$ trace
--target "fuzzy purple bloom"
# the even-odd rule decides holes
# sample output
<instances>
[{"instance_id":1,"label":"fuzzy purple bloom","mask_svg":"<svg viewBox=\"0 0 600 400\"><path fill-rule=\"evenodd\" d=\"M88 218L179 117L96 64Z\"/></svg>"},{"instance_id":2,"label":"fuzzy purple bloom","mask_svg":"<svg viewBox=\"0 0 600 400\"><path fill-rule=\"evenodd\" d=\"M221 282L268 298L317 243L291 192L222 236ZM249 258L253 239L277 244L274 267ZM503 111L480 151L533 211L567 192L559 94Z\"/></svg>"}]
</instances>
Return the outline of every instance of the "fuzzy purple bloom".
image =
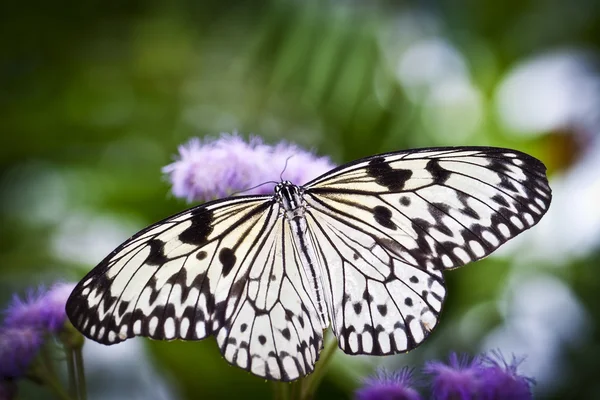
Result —
<instances>
[{"instance_id":1,"label":"fuzzy purple bloom","mask_svg":"<svg viewBox=\"0 0 600 400\"><path fill-rule=\"evenodd\" d=\"M44 332L57 333L63 326L66 320L65 306L67 299L75 285L72 283L56 283L47 291L40 289L36 292L33 291L27 294L25 301L15 296L11 304L7 309L4 324L6 328L20 329L29 328L37 329Z\"/></svg>"},{"instance_id":2,"label":"fuzzy purple bloom","mask_svg":"<svg viewBox=\"0 0 600 400\"><path fill-rule=\"evenodd\" d=\"M532 399L531 386L534 380L518 375L517 369L522 360L513 357L511 363L507 363L499 351L495 351L490 355L486 355L469 360L466 356L459 358L454 352L450 356L448 365L441 362L428 362L424 369L425 373L432 376L432 391L433 399L440 400L506 400L510 399L523 400Z\"/></svg>"},{"instance_id":3,"label":"fuzzy purple bloom","mask_svg":"<svg viewBox=\"0 0 600 400\"><path fill-rule=\"evenodd\" d=\"M319 157L290 143L282 142L274 146L266 144L258 137L253 137L247 142L237 134L221 134L219 139L192 139L185 145L179 147L179 159L163 168L172 184L172 191L175 196L190 201L205 201L228 196L235 192L246 190L243 194L271 194L275 184L271 183L247 191L252 187L271 181L279 182L281 172L285 169L282 178L301 185L335 167L327 157Z\"/></svg>"},{"instance_id":4,"label":"fuzzy purple bloom","mask_svg":"<svg viewBox=\"0 0 600 400\"><path fill-rule=\"evenodd\" d=\"M0 379L15 378L21 377L27 370L33 359L34 359L43 343L43 334L37 329L30 327L24 327L22 328L5 328L0 330Z\"/></svg>"},{"instance_id":5,"label":"fuzzy purple bloom","mask_svg":"<svg viewBox=\"0 0 600 400\"><path fill-rule=\"evenodd\" d=\"M417 391L411 387L412 381L412 370L405 368L392 374L384 371L379 371L376 376L365 380L364 386L356 391L355 398L359 400L420 400L421 397Z\"/></svg>"},{"instance_id":6,"label":"fuzzy purple bloom","mask_svg":"<svg viewBox=\"0 0 600 400\"><path fill-rule=\"evenodd\" d=\"M460 359L456 353L452 353L449 358L449 364L437 361L427 362L424 369L425 373L432 376L432 390L433 398L437 400L448 400L452 399L461 400L467 400L476 399L480 384L479 375L481 368L481 362L478 358L470 360L465 356Z\"/></svg>"},{"instance_id":7,"label":"fuzzy purple bloom","mask_svg":"<svg viewBox=\"0 0 600 400\"><path fill-rule=\"evenodd\" d=\"M509 364L499 351L494 351L489 355L482 357L483 365L479 377L481 384L480 394L479 398L483 400L499 400L503 399L528 400L533 398L531 387L534 382L533 379L518 374L517 369L524 359L513 356Z\"/></svg>"}]
</instances>

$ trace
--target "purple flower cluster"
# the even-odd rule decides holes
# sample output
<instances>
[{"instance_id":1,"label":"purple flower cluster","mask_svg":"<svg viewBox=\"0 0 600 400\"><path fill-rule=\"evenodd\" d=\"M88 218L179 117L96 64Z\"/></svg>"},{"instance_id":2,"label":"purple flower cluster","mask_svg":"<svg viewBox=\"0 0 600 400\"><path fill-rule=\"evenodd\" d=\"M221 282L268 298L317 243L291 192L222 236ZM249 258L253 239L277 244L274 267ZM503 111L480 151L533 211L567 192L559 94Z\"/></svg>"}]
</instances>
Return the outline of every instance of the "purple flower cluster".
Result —
<instances>
[{"instance_id":1,"label":"purple flower cluster","mask_svg":"<svg viewBox=\"0 0 600 400\"><path fill-rule=\"evenodd\" d=\"M192 139L185 145L179 147L179 158L174 162L164 167L163 171L172 183L172 191L175 196L190 201L205 201L228 196L239 191L245 191L244 194L271 194L275 183L281 179L290 181L298 185L303 184L335 167L327 157L319 157L293 144L284 142L274 145L265 144L260 137L251 137L248 142L236 134L221 134L219 139Z\"/></svg>"},{"instance_id":2,"label":"purple flower cluster","mask_svg":"<svg viewBox=\"0 0 600 400\"><path fill-rule=\"evenodd\" d=\"M487 355L482 358L483 367L479 378L481 385L482 399L487 400L492 400L505 398L509 399L524 400L532 398L531 387L535 382L532 378L519 375L517 371L519 365L523 362L524 358L516 358L514 354L509 364L497 350L490 355Z\"/></svg>"},{"instance_id":3,"label":"purple flower cluster","mask_svg":"<svg viewBox=\"0 0 600 400\"><path fill-rule=\"evenodd\" d=\"M459 357L456 353L451 353L448 364L438 361L432 361L425 364L424 372L432 377L433 398L437 399L472 399L477 394L479 389L480 359L478 358L470 359L466 356Z\"/></svg>"},{"instance_id":4,"label":"purple flower cluster","mask_svg":"<svg viewBox=\"0 0 600 400\"><path fill-rule=\"evenodd\" d=\"M23 375L38 352L44 341L46 335L58 333L64 325L66 320L65 303L75 284L65 283L57 283L47 291L40 289L36 292L30 292L24 300L16 296L5 312L4 322L0 328L0 378L17 378Z\"/></svg>"},{"instance_id":5,"label":"purple flower cluster","mask_svg":"<svg viewBox=\"0 0 600 400\"><path fill-rule=\"evenodd\" d=\"M533 398L531 388L533 383L532 379L518 374L517 370L522 360L514 357L508 363L498 351L472 359L451 354L447 364L439 361L427 362L423 371L430 379L430 387L431 399L438 400L528 400ZM393 374L379 372L376 377L367 379L362 387L356 393L356 399L361 400L417 400L422 398L412 386L414 383L410 371L403 369L399 373Z\"/></svg>"},{"instance_id":6,"label":"purple flower cluster","mask_svg":"<svg viewBox=\"0 0 600 400\"><path fill-rule=\"evenodd\" d=\"M392 374L383 370L378 371L375 377L366 379L363 387L356 391L356 398L359 400L421 400L421 397L417 391L410 386L413 384L412 374L412 370L405 368Z\"/></svg>"}]
</instances>

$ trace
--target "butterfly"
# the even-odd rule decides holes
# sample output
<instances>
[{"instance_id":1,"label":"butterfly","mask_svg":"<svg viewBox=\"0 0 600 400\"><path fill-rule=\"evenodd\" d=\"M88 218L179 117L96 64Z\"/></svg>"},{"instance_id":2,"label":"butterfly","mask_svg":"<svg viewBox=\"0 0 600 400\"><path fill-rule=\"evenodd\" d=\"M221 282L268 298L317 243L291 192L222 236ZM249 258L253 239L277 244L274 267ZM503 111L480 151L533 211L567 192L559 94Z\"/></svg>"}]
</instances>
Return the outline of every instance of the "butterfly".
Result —
<instances>
[{"instance_id":1,"label":"butterfly","mask_svg":"<svg viewBox=\"0 0 600 400\"><path fill-rule=\"evenodd\" d=\"M231 197L208 202L151 225L124 242L78 283L65 306L71 323L88 338L108 346L138 335L163 340L199 340L214 335L224 359L260 377L291 382L313 371L323 345L324 330L330 327L343 351L348 354L389 355L409 351L423 342L437 325L446 293L443 272L482 258L539 221L550 205L551 195L543 163L529 155L514 150L486 147L450 147L417 149L376 155L342 165L300 187L286 180L276 184L273 194Z\"/></svg>"}]
</instances>

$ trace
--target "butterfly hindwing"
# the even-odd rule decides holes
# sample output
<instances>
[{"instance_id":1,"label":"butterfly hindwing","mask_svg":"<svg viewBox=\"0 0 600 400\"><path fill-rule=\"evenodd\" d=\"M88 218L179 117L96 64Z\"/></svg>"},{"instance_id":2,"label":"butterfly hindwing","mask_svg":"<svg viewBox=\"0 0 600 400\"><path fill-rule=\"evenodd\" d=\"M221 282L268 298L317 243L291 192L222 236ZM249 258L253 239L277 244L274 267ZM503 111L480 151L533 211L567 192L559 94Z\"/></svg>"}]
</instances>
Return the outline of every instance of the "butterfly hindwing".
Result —
<instances>
[{"instance_id":1,"label":"butterfly hindwing","mask_svg":"<svg viewBox=\"0 0 600 400\"><path fill-rule=\"evenodd\" d=\"M284 381L291 381L312 372L323 345L323 333L313 300L305 283L304 273L288 225L281 217L272 225L272 229L261 236L262 240L254 257L249 261L248 274L240 285L241 299L230 297L225 305L226 312L225 325L216 335L222 353L228 361L262 377ZM217 287L218 292L227 291L226 287Z\"/></svg>"},{"instance_id":2,"label":"butterfly hindwing","mask_svg":"<svg viewBox=\"0 0 600 400\"><path fill-rule=\"evenodd\" d=\"M339 347L349 354L363 354L382 355L399 353L412 349L424 340L437 324L443 300L446 292L441 271L432 265L422 266L407 261L413 258L391 237L357 217L332 212L322 203L309 196L307 200L308 209L307 214L311 235L318 248L317 252L329 305L333 332L337 336Z\"/></svg>"}]
</instances>

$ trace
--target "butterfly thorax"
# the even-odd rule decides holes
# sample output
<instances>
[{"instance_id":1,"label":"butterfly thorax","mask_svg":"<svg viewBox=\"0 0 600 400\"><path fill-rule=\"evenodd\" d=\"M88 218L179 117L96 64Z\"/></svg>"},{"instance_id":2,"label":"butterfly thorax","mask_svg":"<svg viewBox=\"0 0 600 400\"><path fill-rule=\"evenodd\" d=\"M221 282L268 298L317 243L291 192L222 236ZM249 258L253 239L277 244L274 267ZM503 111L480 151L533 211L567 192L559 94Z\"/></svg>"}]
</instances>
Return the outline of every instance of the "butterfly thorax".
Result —
<instances>
[{"instance_id":1,"label":"butterfly thorax","mask_svg":"<svg viewBox=\"0 0 600 400\"><path fill-rule=\"evenodd\" d=\"M286 218L290 220L299 218L303 218L305 209L305 202L302 196L302 188L288 181L283 181L275 186L275 199L279 202L285 213Z\"/></svg>"}]
</instances>

